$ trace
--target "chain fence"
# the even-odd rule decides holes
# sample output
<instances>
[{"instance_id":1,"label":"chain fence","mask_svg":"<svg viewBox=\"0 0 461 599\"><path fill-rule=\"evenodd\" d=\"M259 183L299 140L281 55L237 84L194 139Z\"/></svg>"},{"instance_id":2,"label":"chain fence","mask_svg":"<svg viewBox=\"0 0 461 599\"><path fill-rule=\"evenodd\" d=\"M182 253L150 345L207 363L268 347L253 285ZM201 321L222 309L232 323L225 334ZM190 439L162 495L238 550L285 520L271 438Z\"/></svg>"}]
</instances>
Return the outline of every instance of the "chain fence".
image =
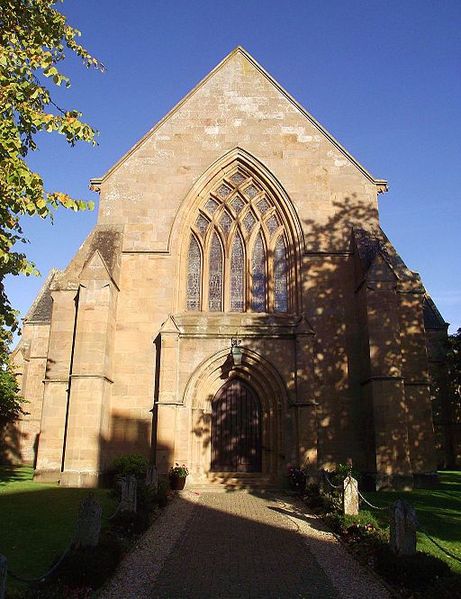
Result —
<instances>
[{"instance_id":1,"label":"chain fence","mask_svg":"<svg viewBox=\"0 0 461 599\"><path fill-rule=\"evenodd\" d=\"M418 525L418 531L420 532L443 553L448 557L460 563L461 563L461 557L453 553L442 545L431 536L425 529ZM375 510L384 511L389 511L391 508L391 506L377 506L373 504L357 489L358 494L363 503ZM343 485L336 485L332 482L328 476L327 472L325 470L321 470L321 478L326 481L331 488L337 490L343 490Z\"/></svg>"},{"instance_id":2,"label":"chain fence","mask_svg":"<svg viewBox=\"0 0 461 599\"><path fill-rule=\"evenodd\" d=\"M461 557L457 556L445 548L427 533L420 525L417 529L421 532L441 551L447 556L454 560L455 560L460 563L461 563Z\"/></svg>"},{"instance_id":3,"label":"chain fence","mask_svg":"<svg viewBox=\"0 0 461 599\"><path fill-rule=\"evenodd\" d=\"M20 582L29 584L39 582L44 582L50 575L56 571L56 570L61 564L72 548L74 541L74 536L71 541L55 564L46 572L42 575L38 577L32 578L27 578L20 576L13 571L8 566L7 570L7 574L12 578Z\"/></svg>"}]
</instances>

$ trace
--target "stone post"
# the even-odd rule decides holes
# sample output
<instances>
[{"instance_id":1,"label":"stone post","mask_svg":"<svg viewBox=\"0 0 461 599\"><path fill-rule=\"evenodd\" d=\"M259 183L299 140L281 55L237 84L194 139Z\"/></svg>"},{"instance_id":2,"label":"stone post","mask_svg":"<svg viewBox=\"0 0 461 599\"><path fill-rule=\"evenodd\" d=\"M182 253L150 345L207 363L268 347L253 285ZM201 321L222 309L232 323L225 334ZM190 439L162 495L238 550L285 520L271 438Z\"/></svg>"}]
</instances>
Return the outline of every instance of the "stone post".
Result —
<instances>
[{"instance_id":1,"label":"stone post","mask_svg":"<svg viewBox=\"0 0 461 599\"><path fill-rule=\"evenodd\" d=\"M397 555L414 555L416 552L416 534L417 522L415 510L412 506L405 501L399 499L392 506L390 514L390 549Z\"/></svg>"},{"instance_id":2,"label":"stone post","mask_svg":"<svg viewBox=\"0 0 461 599\"><path fill-rule=\"evenodd\" d=\"M0 555L0 599L5 599L6 595L7 570L7 560L5 556L1 554Z\"/></svg>"},{"instance_id":3,"label":"stone post","mask_svg":"<svg viewBox=\"0 0 461 599\"><path fill-rule=\"evenodd\" d=\"M356 479L349 475L344 479L343 484L343 511L344 515L358 515L359 511L359 502L358 487L358 483Z\"/></svg>"},{"instance_id":4,"label":"stone post","mask_svg":"<svg viewBox=\"0 0 461 599\"><path fill-rule=\"evenodd\" d=\"M95 500L93 493L90 493L82 502L80 506L79 513L77 521L75 538L74 543L76 547L94 547L98 545L101 527L102 509L101 505Z\"/></svg>"},{"instance_id":5,"label":"stone post","mask_svg":"<svg viewBox=\"0 0 461 599\"><path fill-rule=\"evenodd\" d=\"M121 499L120 510L129 512L136 513L137 509L137 481L134 475L130 475L121 479Z\"/></svg>"}]
</instances>

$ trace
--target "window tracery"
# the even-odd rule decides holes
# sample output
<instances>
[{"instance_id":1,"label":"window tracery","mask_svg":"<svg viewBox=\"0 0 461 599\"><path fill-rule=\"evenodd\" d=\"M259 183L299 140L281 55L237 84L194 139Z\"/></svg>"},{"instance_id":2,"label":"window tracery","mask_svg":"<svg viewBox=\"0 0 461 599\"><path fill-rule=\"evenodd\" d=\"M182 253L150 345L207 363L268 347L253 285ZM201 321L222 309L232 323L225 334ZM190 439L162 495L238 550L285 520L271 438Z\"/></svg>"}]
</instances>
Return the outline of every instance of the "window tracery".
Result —
<instances>
[{"instance_id":1,"label":"window tracery","mask_svg":"<svg viewBox=\"0 0 461 599\"><path fill-rule=\"evenodd\" d=\"M260 182L239 167L226 175L205 197L199 213L194 217L188 253L186 303L187 310L198 310L242 312L247 310L255 312L288 312L293 309L293 301L290 297L288 286L290 267L285 221L276 202Z\"/></svg>"}]
</instances>

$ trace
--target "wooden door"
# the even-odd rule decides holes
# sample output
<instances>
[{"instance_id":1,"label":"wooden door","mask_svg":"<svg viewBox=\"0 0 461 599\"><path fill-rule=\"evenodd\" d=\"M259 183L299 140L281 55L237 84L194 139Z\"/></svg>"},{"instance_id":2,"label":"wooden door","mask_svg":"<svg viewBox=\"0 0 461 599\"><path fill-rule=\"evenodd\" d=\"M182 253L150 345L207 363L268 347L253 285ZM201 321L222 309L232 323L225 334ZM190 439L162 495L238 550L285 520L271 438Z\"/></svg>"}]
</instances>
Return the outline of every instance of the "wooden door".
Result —
<instances>
[{"instance_id":1,"label":"wooden door","mask_svg":"<svg viewBox=\"0 0 461 599\"><path fill-rule=\"evenodd\" d=\"M261 472L261 409L259 399L251 388L237 379L225 384L218 392L212 402L212 457L211 470L216 471L245 472Z\"/></svg>"}]
</instances>

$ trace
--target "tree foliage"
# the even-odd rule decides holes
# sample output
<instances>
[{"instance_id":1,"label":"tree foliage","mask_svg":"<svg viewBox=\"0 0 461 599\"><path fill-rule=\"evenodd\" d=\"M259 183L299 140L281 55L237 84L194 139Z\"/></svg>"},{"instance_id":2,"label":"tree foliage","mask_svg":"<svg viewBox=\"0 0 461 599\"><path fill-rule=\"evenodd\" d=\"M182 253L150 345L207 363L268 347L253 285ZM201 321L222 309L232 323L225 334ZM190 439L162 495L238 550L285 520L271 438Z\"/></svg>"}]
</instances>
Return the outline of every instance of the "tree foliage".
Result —
<instances>
[{"instance_id":1,"label":"tree foliage","mask_svg":"<svg viewBox=\"0 0 461 599\"><path fill-rule=\"evenodd\" d=\"M74 199L64 192L46 190L42 177L27 165L27 154L37 149L37 136L44 132L61 134L72 147L79 141L95 144L96 131L81 119L81 113L74 109L63 109L53 101L51 90L70 86L70 80L59 69L67 53L77 55L87 68L95 67L102 70L103 66L77 41L81 33L69 25L65 16L54 7L63 0L0 0L0 405L1 415L20 416L10 399L15 396L14 383L8 362L8 347L17 324L16 314L6 295L3 282L6 275L29 274L36 272L34 266L17 245L26 242L20 220L25 216L52 217L54 210L60 206L77 211L92 208L92 203Z\"/></svg>"},{"instance_id":2,"label":"tree foliage","mask_svg":"<svg viewBox=\"0 0 461 599\"><path fill-rule=\"evenodd\" d=\"M14 421L18 418L26 413L23 406L23 399L18 395L19 391L16 377L9 366L0 369L0 431L9 423Z\"/></svg>"},{"instance_id":3,"label":"tree foliage","mask_svg":"<svg viewBox=\"0 0 461 599\"><path fill-rule=\"evenodd\" d=\"M59 69L67 51L80 57L86 67L103 67L82 45L77 42L80 32L68 24L65 16L54 7L60 0L0 0L0 276L2 281L6 274L32 273L34 268L23 252L17 251L17 243L25 241L20 219L25 215L47 218L59 205L76 211L92 207L87 202L73 199L65 192L45 190L43 180L39 173L32 171L26 161L28 153L37 149L37 134L44 132L55 132L64 136L67 142L72 146L81 141L94 144L96 132L92 127L81 120L81 113L74 109L64 110L53 101L50 89L54 86L70 87L70 80ZM0 290L0 310L6 326L14 326L15 319L2 286Z\"/></svg>"}]
</instances>

